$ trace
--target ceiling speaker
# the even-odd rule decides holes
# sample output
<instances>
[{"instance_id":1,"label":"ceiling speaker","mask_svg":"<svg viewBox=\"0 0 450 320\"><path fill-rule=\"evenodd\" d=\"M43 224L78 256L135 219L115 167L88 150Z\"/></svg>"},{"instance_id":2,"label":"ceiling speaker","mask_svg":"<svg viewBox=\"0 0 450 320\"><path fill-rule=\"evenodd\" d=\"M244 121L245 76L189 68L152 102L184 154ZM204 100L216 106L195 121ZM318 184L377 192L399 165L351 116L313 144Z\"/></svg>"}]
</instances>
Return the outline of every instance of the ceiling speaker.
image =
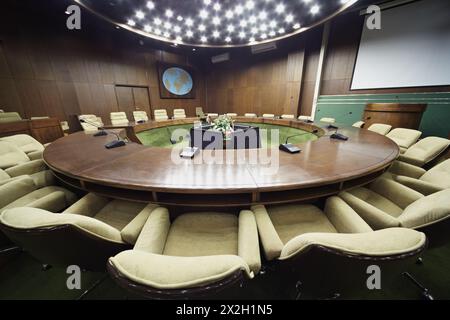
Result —
<instances>
[{"instance_id":1,"label":"ceiling speaker","mask_svg":"<svg viewBox=\"0 0 450 320\"><path fill-rule=\"evenodd\" d=\"M252 54L257 54L274 50L278 49L277 48L276 42L268 42L270 43L266 43L252 46L251 49Z\"/></svg>"},{"instance_id":2,"label":"ceiling speaker","mask_svg":"<svg viewBox=\"0 0 450 320\"><path fill-rule=\"evenodd\" d=\"M223 53L225 54L218 55L211 57L211 60L213 64L223 62L230 60L230 54L228 53Z\"/></svg>"}]
</instances>

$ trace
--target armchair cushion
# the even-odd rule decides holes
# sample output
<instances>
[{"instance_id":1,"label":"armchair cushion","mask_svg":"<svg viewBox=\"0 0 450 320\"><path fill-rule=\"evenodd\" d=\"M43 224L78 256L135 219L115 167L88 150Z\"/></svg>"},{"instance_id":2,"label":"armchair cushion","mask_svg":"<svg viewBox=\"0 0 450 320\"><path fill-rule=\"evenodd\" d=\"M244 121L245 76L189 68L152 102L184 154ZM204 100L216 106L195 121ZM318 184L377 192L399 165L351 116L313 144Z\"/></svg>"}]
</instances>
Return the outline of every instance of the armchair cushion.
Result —
<instances>
[{"instance_id":1,"label":"armchair cushion","mask_svg":"<svg viewBox=\"0 0 450 320\"><path fill-rule=\"evenodd\" d=\"M122 242L122 239L118 230L98 220L79 215L66 213L62 214L55 214L42 209L34 208L19 207L17 208L5 210L0 217L0 222L4 225L19 229L30 229L48 227L52 227L60 225L72 225L89 233L107 240L117 242Z\"/></svg>"},{"instance_id":2,"label":"armchair cushion","mask_svg":"<svg viewBox=\"0 0 450 320\"><path fill-rule=\"evenodd\" d=\"M195 257L186 257L168 256L150 253L137 250L126 250L109 259L110 263L123 275L129 279L137 283L159 289L180 289L191 288L205 285L216 282L227 277L240 270L246 273L249 278L253 278L253 274L246 263L241 257L233 255L222 255Z\"/></svg>"},{"instance_id":3,"label":"armchair cushion","mask_svg":"<svg viewBox=\"0 0 450 320\"><path fill-rule=\"evenodd\" d=\"M368 129L370 131L375 132L382 135L385 135L391 130L392 126L390 125L377 123L373 123L375 124L370 125Z\"/></svg>"},{"instance_id":4,"label":"armchair cushion","mask_svg":"<svg viewBox=\"0 0 450 320\"><path fill-rule=\"evenodd\" d=\"M435 185L437 185L443 188L450 188L450 159L448 159L438 164L429 170L420 177L420 180L431 183Z\"/></svg>"},{"instance_id":5,"label":"armchair cushion","mask_svg":"<svg viewBox=\"0 0 450 320\"><path fill-rule=\"evenodd\" d=\"M450 189L447 189L422 198L416 201L407 207L399 218L402 226L409 228L420 228L447 218L450 216Z\"/></svg>"},{"instance_id":6,"label":"armchair cushion","mask_svg":"<svg viewBox=\"0 0 450 320\"><path fill-rule=\"evenodd\" d=\"M135 243L134 250L143 251L151 253L159 254L163 254L164 249L170 227L170 218L168 210L166 208L158 207L151 212L144 225L140 234Z\"/></svg>"},{"instance_id":7,"label":"armchair cushion","mask_svg":"<svg viewBox=\"0 0 450 320\"><path fill-rule=\"evenodd\" d=\"M399 147L407 149L408 148L415 143L416 143L422 134L420 131L411 129L401 128L395 128L387 134L386 133L386 137L387 137L394 141Z\"/></svg>"},{"instance_id":8,"label":"armchair cushion","mask_svg":"<svg viewBox=\"0 0 450 320\"><path fill-rule=\"evenodd\" d=\"M5 184L0 186L0 209L1 209L12 203L18 199L36 190L36 186L31 178L24 175L23 177L16 179Z\"/></svg>"},{"instance_id":9,"label":"armchair cushion","mask_svg":"<svg viewBox=\"0 0 450 320\"><path fill-rule=\"evenodd\" d=\"M179 216L172 224L167 239L163 254L173 256L201 256L229 254L238 255L238 219L235 215L210 212L205 213L190 213Z\"/></svg>"},{"instance_id":10,"label":"armchair cushion","mask_svg":"<svg viewBox=\"0 0 450 320\"><path fill-rule=\"evenodd\" d=\"M289 241L283 249L280 258L282 260L287 259L307 249L313 245L318 245L342 251L345 253L370 256L374 256L395 255L413 251L422 247L426 244L426 238L425 234L410 229L402 228L390 228L371 232L350 234L316 233L310 233L301 235Z\"/></svg>"},{"instance_id":11,"label":"armchair cushion","mask_svg":"<svg viewBox=\"0 0 450 320\"><path fill-rule=\"evenodd\" d=\"M444 188L434 184L418 179L411 178L406 176L395 176L394 179L395 181L424 195L429 195L436 192L443 190Z\"/></svg>"},{"instance_id":12,"label":"armchair cushion","mask_svg":"<svg viewBox=\"0 0 450 320\"><path fill-rule=\"evenodd\" d=\"M392 173L392 174L406 176L413 178L418 179L423 176L426 172L426 170L422 168L405 162L399 161L394 161L388 171Z\"/></svg>"},{"instance_id":13,"label":"armchair cushion","mask_svg":"<svg viewBox=\"0 0 450 320\"><path fill-rule=\"evenodd\" d=\"M333 225L339 233L358 233L369 232L373 231L367 223L342 199L336 196L331 196L333 197L328 198L326 202L324 211L328 219Z\"/></svg>"},{"instance_id":14,"label":"armchair cushion","mask_svg":"<svg viewBox=\"0 0 450 320\"><path fill-rule=\"evenodd\" d=\"M392 180L383 178L379 178L370 184L370 189L377 194L372 194L372 199L379 198L375 203L377 207L383 210L388 203L381 198L380 195L401 209L397 212L392 211L386 208L386 212L387 212L394 216L398 216L406 207L423 196L422 194L399 183Z\"/></svg>"},{"instance_id":15,"label":"armchair cushion","mask_svg":"<svg viewBox=\"0 0 450 320\"><path fill-rule=\"evenodd\" d=\"M22 151L27 154L39 152L40 152L41 155L43 150L44 150L44 146L39 142L35 139L29 135L25 134L18 134L16 135L0 138L0 140L9 142L16 146L17 147Z\"/></svg>"},{"instance_id":16,"label":"armchair cushion","mask_svg":"<svg viewBox=\"0 0 450 320\"><path fill-rule=\"evenodd\" d=\"M400 155L398 159L415 165L422 166L435 158L444 151L445 151L450 144L450 140L444 138L436 137L426 137L413 145L402 155Z\"/></svg>"}]
</instances>

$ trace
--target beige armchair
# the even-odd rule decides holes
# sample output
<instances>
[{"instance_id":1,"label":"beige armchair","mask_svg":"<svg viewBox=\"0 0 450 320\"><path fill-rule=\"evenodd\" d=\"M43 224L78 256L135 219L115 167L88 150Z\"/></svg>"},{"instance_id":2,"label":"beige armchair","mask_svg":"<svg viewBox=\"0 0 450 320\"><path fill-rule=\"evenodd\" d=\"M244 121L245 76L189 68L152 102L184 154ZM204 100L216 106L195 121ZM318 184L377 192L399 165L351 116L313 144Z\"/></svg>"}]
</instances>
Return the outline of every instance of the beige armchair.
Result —
<instances>
[{"instance_id":1,"label":"beige armchair","mask_svg":"<svg viewBox=\"0 0 450 320\"><path fill-rule=\"evenodd\" d=\"M115 126L129 125L129 121L125 112L111 112L110 115L111 124Z\"/></svg>"},{"instance_id":2,"label":"beige armchair","mask_svg":"<svg viewBox=\"0 0 450 320\"><path fill-rule=\"evenodd\" d=\"M446 189L450 189L450 159L447 159L427 171L425 169L400 161L395 161L390 168L386 176L393 179L398 182L425 195L427 195Z\"/></svg>"},{"instance_id":3,"label":"beige armchair","mask_svg":"<svg viewBox=\"0 0 450 320\"><path fill-rule=\"evenodd\" d=\"M330 123L334 123L336 122L335 118L328 117L324 117L320 119L320 122Z\"/></svg>"},{"instance_id":4,"label":"beige armchair","mask_svg":"<svg viewBox=\"0 0 450 320\"><path fill-rule=\"evenodd\" d=\"M174 109L173 114L173 119L182 119L186 118L186 114L184 109Z\"/></svg>"},{"instance_id":5,"label":"beige armchair","mask_svg":"<svg viewBox=\"0 0 450 320\"><path fill-rule=\"evenodd\" d=\"M82 114L84 115L79 115L78 118L80 120L85 120L88 122L80 122L81 126L85 132L90 133L88 132L93 132L98 130L98 128L103 126L103 124L100 118L95 115L91 114Z\"/></svg>"},{"instance_id":6,"label":"beige armchair","mask_svg":"<svg viewBox=\"0 0 450 320\"><path fill-rule=\"evenodd\" d=\"M151 213L157 206L118 200L112 200L92 194L89 194L58 215L45 210L30 208L18 208L5 210L0 216L0 229L13 241L39 260L46 264L64 266L75 264L87 270L100 271L105 269L107 259L122 251L130 248L135 242L145 222Z\"/></svg>"},{"instance_id":7,"label":"beige armchair","mask_svg":"<svg viewBox=\"0 0 450 320\"><path fill-rule=\"evenodd\" d=\"M444 138L436 137L427 137L422 139L413 145L409 148L402 154L398 158L398 160L412 164L421 167L430 162L436 158L446 150L450 144L450 140Z\"/></svg>"},{"instance_id":8,"label":"beige armchair","mask_svg":"<svg viewBox=\"0 0 450 320\"><path fill-rule=\"evenodd\" d=\"M225 114L229 117L236 117L239 115L236 113L227 113Z\"/></svg>"},{"instance_id":9,"label":"beige armchair","mask_svg":"<svg viewBox=\"0 0 450 320\"><path fill-rule=\"evenodd\" d=\"M386 133L386 137L387 137L394 141L399 147L402 154L418 140L422 134L422 132L417 130L408 129L402 128L395 128L387 134Z\"/></svg>"},{"instance_id":10,"label":"beige armchair","mask_svg":"<svg viewBox=\"0 0 450 320\"><path fill-rule=\"evenodd\" d=\"M133 115L135 122L142 121L148 121L149 119L147 113L144 111L133 111Z\"/></svg>"},{"instance_id":11,"label":"beige armchair","mask_svg":"<svg viewBox=\"0 0 450 320\"><path fill-rule=\"evenodd\" d=\"M264 114L261 116L264 118L275 118L275 115L273 114L266 114L268 113Z\"/></svg>"},{"instance_id":12,"label":"beige armchair","mask_svg":"<svg viewBox=\"0 0 450 320\"><path fill-rule=\"evenodd\" d=\"M76 196L71 192L63 188L56 186L47 186L39 189L30 177L21 177L20 179L16 179L0 186L0 212L6 209L21 207L30 207L43 209L54 212L59 212L76 201Z\"/></svg>"},{"instance_id":13,"label":"beige armchair","mask_svg":"<svg viewBox=\"0 0 450 320\"><path fill-rule=\"evenodd\" d=\"M42 158L42 154L44 149L43 145L31 136L24 134L18 134L16 135L0 138L0 140L9 142L11 143L27 154L28 157L32 160L38 159Z\"/></svg>"},{"instance_id":14,"label":"beige armchair","mask_svg":"<svg viewBox=\"0 0 450 320\"><path fill-rule=\"evenodd\" d=\"M295 116L292 114L284 114L280 116L282 117L280 118L285 119L295 119Z\"/></svg>"},{"instance_id":15,"label":"beige armchair","mask_svg":"<svg viewBox=\"0 0 450 320\"><path fill-rule=\"evenodd\" d=\"M230 287L238 287L244 280L253 278L255 274L259 272L261 266L257 231L255 219L251 211L241 211L239 217L231 214L209 212L205 213L189 213L179 216L171 223L167 209L159 208L152 212L141 232L133 250L124 251L109 259L107 268L110 274L117 283L127 289L152 298L187 298L209 296Z\"/></svg>"},{"instance_id":16,"label":"beige armchair","mask_svg":"<svg viewBox=\"0 0 450 320\"><path fill-rule=\"evenodd\" d=\"M157 109L155 110L154 111L154 119L157 121L169 120L168 119L167 111L164 109Z\"/></svg>"},{"instance_id":17,"label":"beige armchair","mask_svg":"<svg viewBox=\"0 0 450 320\"><path fill-rule=\"evenodd\" d=\"M21 116L16 112L1 112L0 115L0 123L5 123L18 121L22 120Z\"/></svg>"},{"instance_id":18,"label":"beige armchair","mask_svg":"<svg viewBox=\"0 0 450 320\"><path fill-rule=\"evenodd\" d=\"M352 124L354 125L351 126L358 128L362 128L365 124L365 122L363 121L358 121Z\"/></svg>"},{"instance_id":19,"label":"beige armchair","mask_svg":"<svg viewBox=\"0 0 450 320\"><path fill-rule=\"evenodd\" d=\"M401 227L417 229L421 229L434 224L438 224L450 217L450 189L448 189L434 193L425 197L420 193L397 182L386 178L379 178L367 187L360 187L340 193L339 196L349 205L374 229L380 229L394 227Z\"/></svg>"},{"instance_id":20,"label":"beige armchair","mask_svg":"<svg viewBox=\"0 0 450 320\"><path fill-rule=\"evenodd\" d=\"M244 115L245 117L256 118L257 116L257 114L255 113L245 113Z\"/></svg>"},{"instance_id":21,"label":"beige armchair","mask_svg":"<svg viewBox=\"0 0 450 320\"><path fill-rule=\"evenodd\" d=\"M375 123L370 126L369 126L368 130L379 134L384 135L388 134L392 127L391 125L376 123Z\"/></svg>"},{"instance_id":22,"label":"beige armchair","mask_svg":"<svg viewBox=\"0 0 450 320\"><path fill-rule=\"evenodd\" d=\"M4 169L28 162L31 160L25 153L12 143L5 141L0 141L0 169Z\"/></svg>"},{"instance_id":23,"label":"beige armchair","mask_svg":"<svg viewBox=\"0 0 450 320\"><path fill-rule=\"evenodd\" d=\"M370 227L357 213L340 198L335 196L327 199L324 211L312 205L283 205L266 207L261 205L253 206L252 210L255 215L263 250L266 258L269 262L268 269L272 269L272 276L276 278L282 287L293 289L297 281L297 297L304 293L312 294L324 298L331 297L333 293L341 293L355 287L364 287L367 277L366 268L372 264L387 263L383 268L383 275L388 276L387 268L402 268L404 262L413 263L418 254L425 249L426 239L424 234L413 230L398 228L374 231Z\"/></svg>"},{"instance_id":24,"label":"beige armchair","mask_svg":"<svg viewBox=\"0 0 450 320\"><path fill-rule=\"evenodd\" d=\"M8 168L4 170L0 168L0 185L28 176L34 181L35 185L39 188L52 185L55 183L55 179L52 173L47 167L42 159L38 159L21 164Z\"/></svg>"}]
</instances>

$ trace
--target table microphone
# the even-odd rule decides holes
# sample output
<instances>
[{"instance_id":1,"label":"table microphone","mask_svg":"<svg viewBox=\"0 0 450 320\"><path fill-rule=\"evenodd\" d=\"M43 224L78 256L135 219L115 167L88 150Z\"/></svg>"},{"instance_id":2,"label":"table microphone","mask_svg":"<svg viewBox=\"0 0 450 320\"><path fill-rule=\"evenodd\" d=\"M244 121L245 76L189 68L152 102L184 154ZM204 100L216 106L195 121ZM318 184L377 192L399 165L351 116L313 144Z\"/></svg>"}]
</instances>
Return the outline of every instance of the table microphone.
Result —
<instances>
[{"instance_id":1,"label":"table microphone","mask_svg":"<svg viewBox=\"0 0 450 320\"><path fill-rule=\"evenodd\" d=\"M279 150L287 152L292 154L301 152L301 149L294 145L290 143L288 143L289 139L294 138L292 137L302 136L308 134L315 134L319 131L316 129L311 132L307 132L290 136L286 138L285 144L281 144L280 143Z\"/></svg>"},{"instance_id":2,"label":"table microphone","mask_svg":"<svg viewBox=\"0 0 450 320\"><path fill-rule=\"evenodd\" d=\"M329 137L332 139L347 141L348 140L348 136L346 136L340 133L338 133L339 127L335 127L336 129L335 133L334 133ZM351 115L352 114L351 110L347 115Z\"/></svg>"},{"instance_id":3,"label":"table microphone","mask_svg":"<svg viewBox=\"0 0 450 320\"><path fill-rule=\"evenodd\" d=\"M95 134L94 135L95 137L108 135L108 133L111 133L116 136L117 140L112 141L105 144L105 148L110 149L118 147L125 146L125 142L120 139L119 135L114 132L108 131L101 126L98 126L96 123L88 121L84 119L79 119L80 122L89 124L101 130Z\"/></svg>"}]
</instances>

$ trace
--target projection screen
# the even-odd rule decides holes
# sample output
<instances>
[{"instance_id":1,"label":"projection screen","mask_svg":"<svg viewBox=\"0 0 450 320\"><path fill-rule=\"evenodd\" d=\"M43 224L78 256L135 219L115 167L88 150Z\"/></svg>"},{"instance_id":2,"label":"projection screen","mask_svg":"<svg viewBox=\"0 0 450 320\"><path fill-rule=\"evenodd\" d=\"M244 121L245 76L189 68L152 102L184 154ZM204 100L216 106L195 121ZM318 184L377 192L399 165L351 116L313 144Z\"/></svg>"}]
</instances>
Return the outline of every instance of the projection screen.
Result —
<instances>
[{"instance_id":1,"label":"projection screen","mask_svg":"<svg viewBox=\"0 0 450 320\"><path fill-rule=\"evenodd\" d=\"M364 25L351 86L351 90L431 86L450 85L450 0L423 0L386 10L381 12L381 30L370 30Z\"/></svg>"}]
</instances>

